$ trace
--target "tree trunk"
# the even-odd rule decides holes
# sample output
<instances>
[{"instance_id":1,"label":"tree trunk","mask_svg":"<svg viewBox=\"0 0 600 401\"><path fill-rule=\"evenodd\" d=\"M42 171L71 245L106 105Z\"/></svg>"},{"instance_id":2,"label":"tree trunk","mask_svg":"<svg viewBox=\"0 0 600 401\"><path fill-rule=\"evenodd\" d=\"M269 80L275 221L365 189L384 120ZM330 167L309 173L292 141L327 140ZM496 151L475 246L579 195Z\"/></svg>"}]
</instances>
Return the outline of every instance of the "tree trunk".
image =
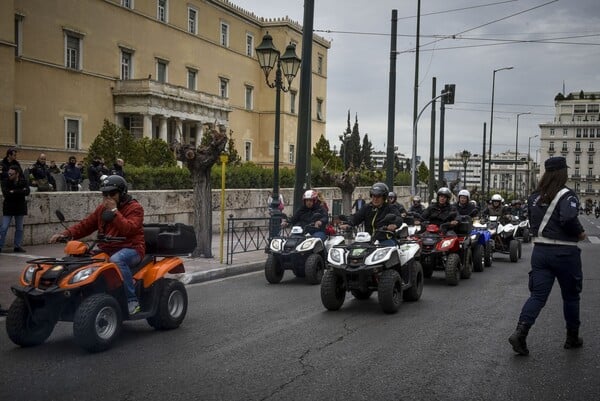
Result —
<instances>
[{"instance_id":1,"label":"tree trunk","mask_svg":"<svg viewBox=\"0 0 600 401\"><path fill-rule=\"evenodd\" d=\"M353 190L349 192L346 190L347 191L342 190L342 214L344 214L348 216L351 214L352 210L351 211L353 201L352 197L353 193Z\"/></svg>"},{"instance_id":2,"label":"tree trunk","mask_svg":"<svg viewBox=\"0 0 600 401\"><path fill-rule=\"evenodd\" d=\"M203 255L206 258L212 258L212 201L210 177L210 169L207 170L199 171L192 175L193 186L194 190L194 212L195 222L194 226L197 240L197 246L191 257L199 257Z\"/></svg>"}]
</instances>

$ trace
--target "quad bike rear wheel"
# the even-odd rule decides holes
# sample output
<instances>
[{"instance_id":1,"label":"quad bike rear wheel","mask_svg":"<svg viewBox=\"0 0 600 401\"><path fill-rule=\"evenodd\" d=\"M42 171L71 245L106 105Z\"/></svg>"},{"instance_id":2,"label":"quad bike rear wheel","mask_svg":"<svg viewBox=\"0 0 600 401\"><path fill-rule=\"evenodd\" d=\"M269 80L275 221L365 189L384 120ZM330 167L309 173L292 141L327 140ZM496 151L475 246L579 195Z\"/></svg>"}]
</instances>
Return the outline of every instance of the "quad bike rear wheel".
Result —
<instances>
[{"instance_id":1,"label":"quad bike rear wheel","mask_svg":"<svg viewBox=\"0 0 600 401\"><path fill-rule=\"evenodd\" d=\"M445 276L447 285L454 286L458 285L459 280L460 276L460 256L455 253L448 255L445 268Z\"/></svg>"},{"instance_id":2,"label":"quad bike rear wheel","mask_svg":"<svg viewBox=\"0 0 600 401\"><path fill-rule=\"evenodd\" d=\"M487 268L492 266L493 258L493 245L492 241L488 241L485 245L484 250L484 264Z\"/></svg>"},{"instance_id":3,"label":"quad bike rear wheel","mask_svg":"<svg viewBox=\"0 0 600 401\"><path fill-rule=\"evenodd\" d=\"M265 276L268 282L272 284L278 284L282 279L285 271L281 267L279 262L272 253L267 256L267 260L265 264Z\"/></svg>"},{"instance_id":4,"label":"quad bike rear wheel","mask_svg":"<svg viewBox=\"0 0 600 401\"><path fill-rule=\"evenodd\" d=\"M413 302L419 300L422 294L424 282L424 278L423 269L419 261L412 261L410 267L412 271L413 277L413 282L411 287L407 289L402 292L402 297L404 301Z\"/></svg>"},{"instance_id":5,"label":"quad bike rear wheel","mask_svg":"<svg viewBox=\"0 0 600 401\"><path fill-rule=\"evenodd\" d=\"M305 273L306 279L309 284L320 284L323 276L324 268L324 262L321 254L310 254L305 263Z\"/></svg>"},{"instance_id":6,"label":"quad bike rear wheel","mask_svg":"<svg viewBox=\"0 0 600 401\"><path fill-rule=\"evenodd\" d=\"M326 270L323 275L320 292L322 302L326 309L333 311L339 310L344 303L346 292L342 278L337 276L332 270Z\"/></svg>"},{"instance_id":7,"label":"quad bike rear wheel","mask_svg":"<svg viewBox=\"0 0 600 401\"><path fill-rule=\"evenodd\" d=\"M172 279L164 279L163 287L159 295L158 308L155 315L147 319L148 324L158 330L167 330L174 329L180 326L186 316L188 301L187 292L184 285L180 281Z\"/></svg>"},{"instance_id":8,"label":"quad bike rear wheel","mask_svg":"<svg viewBox=\"0 0 600 401\"><path fill-rule=\"evenodd\" d=\"M463 279L469 279L471 276L473 269L473 263L472 252L470 248L465 249L464 261L461 267L460 274L460 278Z\"/></svg>"},{"instance_id":9,"label":"quad bike rear wheel","mask_svg":"<svg viewBox=\"0 0 600 401\"><path fill-rule=\"evenodd\" d=\"M524 228L523 231L522 238L523 236L523 241L524 243L528 243L531 241L531 237L529 228Z\"/></svg>"},{"instance_id":10,"label":"quad bike rear wheel","mask_svg":"<svg viewBox=\"0 0 600 401\"><path fill-rule=\"evenodd\" d=\"M12 303L8 311L6 319L6 330L8 335L12 342L20 346L25 347L35 346L43 343L50 335L57 321L39 320L34 320L24 299L20 298L16 298Z\"/></svg>"},{"instance_id":11,"label":"quad bike rear wheel","mask_svg":"<svg viewBox=\"0 0 600 401\"><path fill-rule=\"evenodd\" d=\"M75 342L89 352L99 352L108 349L112 344L120 332L122 322L121 309L116 299L108 294L93 294L82 301L75 313L73 321L73 331Z\"/></svg>"},{"instance_id":12,"label":"quad bike rear wheel","mask_svg":"<svg viewBox=\"0 0 600 401\"><path fill-rule=\"evenodd\" d=\"M395 313L399 308L402 301L402 288L400 276L396 270L389 269L382 272L379 280L378 289L378 298L380 306L385 313Z\"/></svg>"},{"instance_id":13,"label":"quad bike rear wheel","mask_svg":"<svg viewBox=\"0 0 600 401\"><path fill-rule=\"evenodd\" d=\"M514 239L510 241L509 246L509 254L510 262L515 263L518 261L519 253L519 241Z\"/></svg>"},{"instance_id":14,"label":"quad bike rear wheel","mask_svg":"<svg viewBox=\"0 0 600 401\"><path fill-rule=\"evenodd\" d=\"M485 256L485 249L484 245L477 243L473 251L473 271L477 272L481 272L484 270Z\"/></svg>"}]
</instances>

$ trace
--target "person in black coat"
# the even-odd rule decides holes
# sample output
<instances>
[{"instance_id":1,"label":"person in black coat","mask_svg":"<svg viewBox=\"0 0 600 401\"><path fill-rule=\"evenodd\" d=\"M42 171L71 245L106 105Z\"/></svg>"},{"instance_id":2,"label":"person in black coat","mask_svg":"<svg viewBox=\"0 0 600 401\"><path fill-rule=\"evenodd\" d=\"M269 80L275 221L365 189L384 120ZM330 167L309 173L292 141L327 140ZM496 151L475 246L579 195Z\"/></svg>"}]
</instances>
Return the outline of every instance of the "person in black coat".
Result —
<instances>
[{"instance_id":1,"label":"person in black coat","mask_svg":"<svg viewBox=\"0 0 600 401\"><path fill-rule=\"evenodd\" d=\"M29 186L21 170L15 166L10 166L7 172L7 179L2 181L1 185L2 193L4 198L3 205L3 212L2 225L0 229L0 252L4 245L11 220L14 218L15 222L14 252L25 252L21 245L22 244L24 229L23 225L24 221L24 216L28 214L26 197L30 192Z\"/></svg>"},{"instance_id":2,"label":"person in black coat","mask_svg":"<svg viewBox=\"0 0 600 401\"><path fill-rule=\"evenodd\" d=\"M394 192L389 192L387 200L388 200L388 204L394 209L395 209L395 213L401 216L401 217L405 217L407 212L403 204L398 202L397 201L397 194Z\"/></svg>"},{"instance_id":3,"label":"person in black coat","mask_svg":"<svg viewBox=\"0 0 600 401\"><path fill-rule=\"evenodd\" d=\"M349 224L341 224L340 229L346 229L350 226L357 226L364 222L364 231L369 233L372 237L378 240L383 245L394 245L395 241L383 233L375 233L379 229L384 229L388 231L393 231L400 227L403 221L401 216L397 215L397 209L391 206L387 203L387 199L389 192L388 186L384 183L378 182L371 187L370 192L371 202L362 207L359 211L350 217ZM393 219L389 217L390 215L394 217Z\"/></svg>"},{"instance_id":4,"label":"person in black coat","mask_svg":"<svg viewBox=\"0 0 600 401\"><path fill-rule=\"evenodd\" d=\"M1 164L2 168L1 175L1 180L6 180L8 177L8 171L11 166L15 166L21 171L21 167L19 162L17 160L17 149L13 148L9 148L6 152L6 156L2 159Z\"/></svg>"},{"instance_id":5,"label":"person in black coat","mask_svg":"<svg viewBox=\"0 0 600 401\"><path fill-rule=\"evenodd\" d=\"M475 219L479 214L479 210L476 205L472 204L470 200L470 192L464 188L463 190L459 191L458 196L458 203L456 204L456 208L459 216L468 216Z\"/></svg>"},{"instance_id":6,"label":"person in black coat","mask_svg":"<svg viewBox=\"0 0 600 401\"><path fill-rule=\"evenodd\" d=\"M77 166L77 161L75 156L70 156L66 165L65 165L63 174L64 176L67 188L67 191L79 191L79 185L82 181L82 175L81 171Z\"/></svg>"},{"instance_id":7,"label":"person in black coat","mask_svg":"<svg viewBox=\"0 0 600 401\"><path fill-rule=\"evenodd\" d=\"M449 225L454 226L459 222L456 220L458 213L455 206L450 204L451 194L450 188L442 187L437 192L437 202L431 205L422 213L421 217L423 221L427 221L431 224L440 225L446 223L452 223Z\"/></svg>"},{"instance_id":8,"label":"person in black coat","mask_svg":"<svg viewBox=\"0 0 600 401\"><path fill-rule=\"evenodd\" d=\"M100 189L101 176L110 174L104 165L103 159L101 157L95 156L92 163L88 168L87 172L87 176L89 180L89 191L96 191Z\"/></svg>"},{"instance_id":9,"label":"person in black coat","mask_svg":"<svg viewBox=\"0 0 600 401\"><path fill-rule=\"evenodd\" d=\"M421 205L421 200L420 196L416 195L415 195L412 200L412 204L409 209L409 213L414 213L412 214L420 215L424 212L424 208L422 204Z\"/></svg>"},{"instance_id":10,"label":"person in black coat","mask_svg":"<svg viewBox=\"0 0 600 401\"><path fill-rule=\"evenodd\" d=\"M30 168L29 172L33 179L31 185L37 187L37 191L52 191L56 189L56 183L54 178L51 173L50 169L46 163L46 155L42 153L38 158L35 164Z\"/></svg>"},{"instance_id":11,"label":"person in black coat","mask_svg":"<svg viewBox=\"0 0 600 401\"><path fill-rule=\"evenodd\" d=\"M315 226L308 229L312 236L320 238L324 241L326 239L325 228L328 223L328 213L318 200L318 192L314 190L306 190L303 196L303 204L293 215L289 221L292 225L297 225L304 228L313 224ZM288 221L284 220L281 224L281 227L284 228L288 225Z\"/></svg>"}]
</instances>

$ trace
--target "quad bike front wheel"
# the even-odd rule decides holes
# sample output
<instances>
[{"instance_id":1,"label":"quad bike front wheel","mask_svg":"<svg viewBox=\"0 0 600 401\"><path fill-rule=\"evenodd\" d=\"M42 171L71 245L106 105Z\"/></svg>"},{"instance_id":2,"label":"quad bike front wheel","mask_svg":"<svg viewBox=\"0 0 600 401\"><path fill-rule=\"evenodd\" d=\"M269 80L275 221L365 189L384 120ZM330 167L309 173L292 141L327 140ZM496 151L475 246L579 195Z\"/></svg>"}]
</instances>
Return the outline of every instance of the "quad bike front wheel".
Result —
<instances>
[{"instance_id":1,"label":"quad bike front wheel","mask_svg":"<svg viewBox=\"0 0 600 401\"><path fill-rule=\"evenodd\" d=\"M344 287L342 278L338 277L332 270L326 270L323 275L320 292L322 303L326 309L333 311L339 310L343 304L345 299L346 291Z\"/></svg>"},{"instance_id":2,"label":"quad bike front wheel","mask_svg":"<svg viewBox=\"0 0 600 401\"><path fill-rule=\"evenodd\" d=\"M471 276L473 269L473 263L472 252L470 248L465 249L464 261L461 267L460 274L460 278L463 279L469 279Z\"/></svg>"},{"instance_id":3,"label":"quad bike front wheel","mask_svg":"<svg viewBox=\"0 0 600 401\"><path fill-rule=\"evenodd\" d=\"M184 285L180 281L172 279L164 279L164 284L159 296L157 313L153 316L148 318L147 321L151 326L158 330L167 330L174 329L180 326L186 316L188 301L187 292Z\"/></svg>"},{"instance_id":4,"label":"quad bike front wheel","mask_svg":"<svg viewBox=\"0 0 600 401\"><path fill-rule=\"evenodd\" d=\"M493 258L493 245L492 241L488 241L485 245L484 250L484 263L485 267L490 267L492 266Z\"/></svg>"},{"instance_id":5,"label":"quad bike front wheel","mask_svg":"<svg viewBox=\"0 0 600 401\"><path fill-rule=\"evenodd\" d=\"M305 263L305 275L306 279L309 284L320 284L323 276L324 268L324 262L321 254L310 254Z\"/></svg>"},{"instance_id":6,"label":"quad bike front wheel","mask_svg":"<svg viewBox=\"0 0 600 401\"><path fill-rule=\"evenodd\" d=\"M265 266L265 276L268 282L272 284L278 284L282 279L285 271L281 267L279 262L273 254L269 254L266 261Z\"/></svg>"},{"instance_id":7,"label":"quad bike front wheel","mask_svg":"<svg viewBox=\"0 0 600 401\"><path fill-rule=\"evenodd\" d=\"M395 313L399 308L402 301L402 291L401 278L397 271L391 269L382 271L379 279L378 290L378 301L384 313Z\"/></svg>"},{"instance_id":8,"label":"quad bike front wheel","mask_svg":"<svg viewBox=\"0 0 600 401\"><path fill-rule=\"evenodd\" d=\"M525 228L524 227L522 236L523 238L523 242L525 243L529 243L531 240L531 236L529 228Z\"/></svg>"},{"instance_id":9,"label":"quad bike front wheel","mask_svg":"<svg viewBox=\"0 0 600 401\"><path fill-rule=\"evenodd\" d=\"M121 309L116 299L108 294L93 294L82 301L75 313L73 321L73 331L75 342L89 352L98 352L103 351L109 348L115 340L120 331L122 323Z\"/></svg>"},{"instance_id":10,"label":"quad bike front wheel","mask_svg":"<svg viewBox=\"0 0 600 401\"><path fill-rule=\"evenodd\" d=\"M473 271L477 272L481 272L484 270L485 258L485 249L484 245L478 243L478 244L475 245L473 252Z\"/></svg>"},{"instance_id":11,"label":"quad bike front wheel","mask_svg":"<svg viewBox=\"0 0 600 401\"><path fill-rule=\"evenodd\" d=\"M6 319L6 330L8 335L12 342L20 346L25 347L35 346L43 343L51 334L56 323L55 321L41 320L34 320L27 305L25 300L21 298L16 298L12 303L8 311Z\"/></svg>"},{"instance_id":12,"label":"quad bike front wheel","mask_svg":"<svg viewBox=\"0 0 600 401\"><path fill-rule=\"evenodd\" d=\"M510 262L515 263L518 261L519 255L519 241L514 239L510 241L509 246L509 254Z\"/></svg>"},{"instance_id":13,"label":"quad bike front wheel","mask_svg":"<svg viewBox=\"0 0 600 401\"><path fill-rule=\"evenodd\" d=\"M412 260L410 267L413 275L413 279L412 286L402 292L402 297L404 301L413 302L419 300L422 294L424 282L424 278L423 269L420 262Z\"/></svg>"},{"instance_id":14,"label":"quad bike front wheel","mask_svg":"<svg viewBox=\"0 0 600 401\"><path fill-rule=\"evenodd\" d=\"M447 285L454 286L458 285L460 277L460 263L461 263L459 255L455 253L448 255L445 267L445 276Z\"/></svg>"}]
</instances>

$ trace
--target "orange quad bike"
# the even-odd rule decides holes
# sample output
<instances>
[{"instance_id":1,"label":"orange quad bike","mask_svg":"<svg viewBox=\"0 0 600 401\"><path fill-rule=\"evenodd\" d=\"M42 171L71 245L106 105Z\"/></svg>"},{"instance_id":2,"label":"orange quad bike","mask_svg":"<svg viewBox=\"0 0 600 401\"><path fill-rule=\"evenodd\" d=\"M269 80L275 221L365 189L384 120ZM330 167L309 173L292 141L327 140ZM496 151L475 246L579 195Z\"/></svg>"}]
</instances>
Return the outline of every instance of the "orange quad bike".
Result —
<instances>
[{"instance_id":1,"label":"orange quad bike","mask_svg":"<svg viewBox=\"0 0 600 401\"><path fill-rule=\"evenodd\" d=\"M61 258L41 258L30 260L20 277L20 285L11 286L16 297L9 309L6 320L6 328L9 338L16 344L23 347L39 345L49 337L58 321L72 322L75 342L89 352L104 351L112 345L119 333L124 320L145 320L158 331L178 328L185 318L188 304L187 292L182 282L167 275L184 272L184 263L178 255L187 255L196 248L196 239L193 227L178 223L174 224L144 224L146 255L132 270L135 283L135 289L142 311L129 316L123 278L117 265L109 261L109 255L94 248L98 243L122 241L122 238L99 235L97 239L89 242L67 241L65 248L65 256ZM60 212L58 219L64 220Z\"/></svg>"}]
</instances>

